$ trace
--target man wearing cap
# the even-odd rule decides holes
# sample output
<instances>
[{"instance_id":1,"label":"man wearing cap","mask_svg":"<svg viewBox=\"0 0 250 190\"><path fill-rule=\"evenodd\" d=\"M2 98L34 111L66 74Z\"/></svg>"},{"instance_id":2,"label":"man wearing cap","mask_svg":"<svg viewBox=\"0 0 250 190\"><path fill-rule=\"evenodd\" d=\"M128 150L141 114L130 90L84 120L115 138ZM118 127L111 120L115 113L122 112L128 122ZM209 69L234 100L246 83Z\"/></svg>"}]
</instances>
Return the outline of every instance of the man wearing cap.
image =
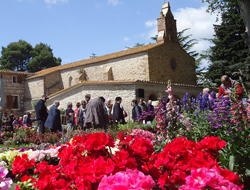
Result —
<instances>
[{"instance_id":1,"label":"man wearing cap","mask_svg":"<svg viewBox=\"0 0 250 190\"><path fill-rule=\"evenodd\" d=\"M36 117L38 128L39 133L44 133L45 131L45 127L44 125L48 115L47 108L45 105L46 100L49 99L46 95L43 95L41 99L38 102L35 108L36 113Z\"/></svg>"}]
</instances>

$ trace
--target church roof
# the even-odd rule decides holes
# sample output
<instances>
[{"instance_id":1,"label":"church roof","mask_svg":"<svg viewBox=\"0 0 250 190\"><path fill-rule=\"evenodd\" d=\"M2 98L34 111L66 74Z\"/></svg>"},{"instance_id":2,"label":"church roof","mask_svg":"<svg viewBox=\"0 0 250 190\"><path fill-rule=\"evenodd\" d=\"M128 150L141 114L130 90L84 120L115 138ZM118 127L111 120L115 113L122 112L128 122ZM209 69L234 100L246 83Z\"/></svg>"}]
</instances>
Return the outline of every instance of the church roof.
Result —
<instances>
[{"instance_id":1,"label":"church roof","mask_svg":"<svg viewBox=\"0 0 250 190\"><path fill-rule=\"evenodd\" d=\"M0 74L3 73L4 74L8 74L21 75L33 75L33 73L23 72L19 71L5 70L0 70Z\"/></svg>"},{"instance_id":2,"label":"church roof","mask_svg":"<svg viewBox=\"0 0 250 190\"><path fill-rule=\"evenodd\" d=\"M78 61L70 63L63 65L58 66L46 69L40 71L35 73L35 75L28 78L29 79L45 76L46 75L52 73L56 71L62 70L70 68L78 67L84 65L96 63L103 61L104 61L121 57L138 53L147 51L157 46L159 46L163 44L165 42L157 42L159 43L154 43L142 46L121 51L96 57Z\"/></svg>"}]
</instances>

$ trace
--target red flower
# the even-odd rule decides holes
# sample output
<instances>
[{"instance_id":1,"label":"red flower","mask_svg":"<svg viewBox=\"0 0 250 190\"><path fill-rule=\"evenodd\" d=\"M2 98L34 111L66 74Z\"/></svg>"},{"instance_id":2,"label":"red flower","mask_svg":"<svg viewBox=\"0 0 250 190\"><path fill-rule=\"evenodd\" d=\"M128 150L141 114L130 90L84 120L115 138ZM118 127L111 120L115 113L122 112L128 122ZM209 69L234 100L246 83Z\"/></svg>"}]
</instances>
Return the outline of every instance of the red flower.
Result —
<instances>
[{"instance_id":1,"label":"red flower","mask_svg":"<svg viewBox=\"0 0 250 190\"><path fill-rule=\"evenodd\" d=\"M226 144L226 142L222 140L221 141L219 137L213 137L213 136L211 137L207 136L209 137L204 137L204 139L199 143L204 150L212 150L210 149L217 150L221 150Z\"/></svg>"},{"instance_id":2,"label":"red flower","mask_svg":"<svg viewBox=\"0 0 250 190\"><path fill-rule=\"evenodd\" d=\"M28 181L29 179L33 180L30 182L32 183L36 182L36 179L31 177L32 176L28 176L26 175L22 177L21 180L23 182Z\"/></svg>"},{"instance_id":3,"label":"red flower","mask_svg":"<svg viewBox=\"0 0 250 190\"><path fill-rule=\"evenodd\" d=\"M30 160L28 158L27 154L23 154L22 157L18 156L16 156L14 161L12 165L12 173L15 175L19 173L20 174L24 174L26 170L27 170L33 167L34 165L35 167L35 161L34 159Z\"/></svg>"},{"instance_id":4,"label":"red flower","mask_svg":"<svg viewBox=\"0 0 250 190\"><path fill-rule=\"evenodd\" d=\"M123 133L119 133L119 136L118 134L117 138L122 141L123 139L124 141L124 137Z\"/></svg>"}]
</instances>

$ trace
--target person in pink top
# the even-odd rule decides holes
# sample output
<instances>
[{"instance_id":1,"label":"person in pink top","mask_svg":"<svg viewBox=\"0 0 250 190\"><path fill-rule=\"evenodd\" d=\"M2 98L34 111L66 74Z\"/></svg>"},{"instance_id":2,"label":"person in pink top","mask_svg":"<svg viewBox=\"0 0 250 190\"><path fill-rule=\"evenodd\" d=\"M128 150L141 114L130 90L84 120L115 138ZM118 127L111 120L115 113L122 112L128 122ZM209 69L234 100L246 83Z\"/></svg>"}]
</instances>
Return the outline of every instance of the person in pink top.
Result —
<instances>
[{"instance_id":1,"label":"person in pink top","mask_svg":"<svg viewBox=\"0 0 250 190\"><path fill-rule=\"evenodd\" d=\"M74 116L76 128L78 128L79 122L79 117L78 110L81 104L79 103L81 102L77 102L76 107L76 109L74 111Z\"/></svg>"}]
</instances>

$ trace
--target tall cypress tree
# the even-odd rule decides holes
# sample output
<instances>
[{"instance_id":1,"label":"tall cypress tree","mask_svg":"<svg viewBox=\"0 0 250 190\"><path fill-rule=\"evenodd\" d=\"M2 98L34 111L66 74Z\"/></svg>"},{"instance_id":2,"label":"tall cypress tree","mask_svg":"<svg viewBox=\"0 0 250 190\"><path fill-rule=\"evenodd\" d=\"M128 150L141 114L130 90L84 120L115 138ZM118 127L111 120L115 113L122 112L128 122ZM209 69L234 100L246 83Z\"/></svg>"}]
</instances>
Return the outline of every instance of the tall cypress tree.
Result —
<instances>
[{"instance_id":1,"label":"tall cypress tree","mask_svg":"<svg viewBox=\"0 0 250 190\"><path fill-rule=\"evenodd\" d=\"M220 83L221 76L226 74L234 79L238 80L240 75L239 69L246 70L247 66L245 63L247 59L248 55L248 48L243 39L242 36L245 30L244 24L242 19L240 16L240 10L237 3L230 3L229 1L226 11L222 13L222 23L219 25L214 25L214 30L215 32L214 39L211 40L214 44L209 51L209 58L211 62L206 73L206 77L219 86L221 82Z\"/></svg>"}]
</instances>

